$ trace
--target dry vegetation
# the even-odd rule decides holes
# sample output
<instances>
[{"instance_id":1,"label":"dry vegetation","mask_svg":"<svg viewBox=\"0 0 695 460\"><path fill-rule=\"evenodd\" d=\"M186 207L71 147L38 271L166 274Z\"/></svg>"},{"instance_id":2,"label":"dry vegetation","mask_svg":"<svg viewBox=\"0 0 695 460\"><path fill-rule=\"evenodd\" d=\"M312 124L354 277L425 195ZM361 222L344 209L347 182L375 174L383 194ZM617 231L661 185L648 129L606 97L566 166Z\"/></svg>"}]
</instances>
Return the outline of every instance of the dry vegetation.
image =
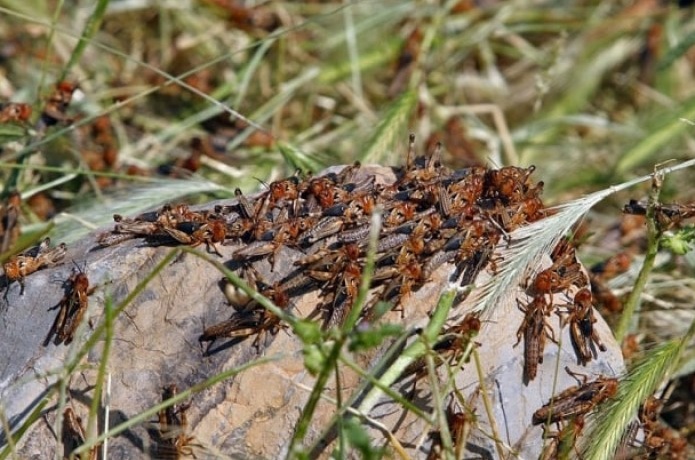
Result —
<instances>
[{"instance_id":1,"label":"dry vegetation","mask_svg":"<svg viewBox=\"0 0 695 460\"><path fill-rule=\"evenodd\" d=\"M4 201L2 261L49 233L54 241L71 241L111 220L114 213L128 215L169 202L185 200L194 203L232 196L236 187L248 192L297 170L317 172L327 166L355 162L403 165L409 131L415 133L423 151L443 142L443 163L453 168L483 165L536 167L535 178L544 180L543 202L554 205L652 171L657 163L692 158L695 151L695 10L687 3L650 0L550 2L489 1L263 1L205 0L186 2L160 2L0 1L0 179ZM695 256L689 245L694 233L686 223L657 222L656 232L671 235L683 227L681 239L662 246L643 291L638 312L622 325L621 314L649 246L644 216L621 214L630 199L646 200L650 189L642 186L612 196L591 213L574 237L582 242L579 258L594 268L594 295L604 316L617 328L628 364L648 359L655 344L691 336L693 317ZM652 380L662 403L643 409L642 416L655 444L677 432L691 443L695 442L695 357L692 347L678 350L681 361ZM665 203L693 203L692 171L686 170L667 177L658 198Z\"/></svg>"}]
</instances>

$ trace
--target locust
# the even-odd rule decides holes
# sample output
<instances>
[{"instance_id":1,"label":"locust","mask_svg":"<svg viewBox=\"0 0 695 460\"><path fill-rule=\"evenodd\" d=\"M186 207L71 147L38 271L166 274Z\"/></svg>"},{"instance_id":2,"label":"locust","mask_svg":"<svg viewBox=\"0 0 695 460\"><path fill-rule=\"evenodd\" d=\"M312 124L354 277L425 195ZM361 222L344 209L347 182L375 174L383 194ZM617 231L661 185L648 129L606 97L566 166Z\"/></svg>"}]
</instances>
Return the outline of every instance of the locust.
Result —
<instances>
[{"instance_id":1,"label":"locust","mask_svg":"<svg viewBox=\"0 0 695 460\"><path fill-rule=\"evenodd\" d=\"M588 381L584 376L583 383L568 388L552 398L532 415L532 422L535 426L547 423L554 423L585 415L594 410L597 406L617 393L619 381L615 378L600 376L592 381ZM567 373L573 375L578 375L566 368Z\"/></svg>"},{"instance_id":2,"label":"locust","mask_svg":"<svg viewBox=\"0 0 695 460\"><path fill-rule=\"evenodd\" d=\"M527 384L535 378L537 374L538 364L543 362L543 357L546 339L546 337L550 337L554 341L554 335L552 330L545 320L548 315L548 307L544 297L540 296L534 298L531 303L525 306L519 303L519 309L525 314L524 319L517 332L517 341L515 346L519 344L523 337L524 345L524 362L523 381Z\"/></svg>"},{"instance_id":3,"label":"locust","mask_svg":"<svg viewBox=\"0 0 695 460\"><path fill-rule=\"evenodd\" d=\"M83 320L88 308L88 296L94 292L95 288L89 286L89 280L86 274L80 270L75 270L66 284L66 291L64 297L56 307L59 311L55 321L44 344L45 345L49 342L52 336L55 335L54 343L67 345L71 343L74 338L76 330Z\"/></svg>"},{"instance_id":4,"label":"locust","mask_svg":"<svg viewBox=\"0 0 695 460\"><path fill-rule=\"evenodd\" d=\"M39 245L31 248L24 252L9 259L3 266L7 282L7 289L4 295L7 295L11 281L19 281L21 288L20 295L23 295L25 288L24 279L31 274L43 268L53 266L59 263L64 257L68 247L63 243L54 248L50 248L50 238L45 238Z\"/></svg>"}]
</instances>

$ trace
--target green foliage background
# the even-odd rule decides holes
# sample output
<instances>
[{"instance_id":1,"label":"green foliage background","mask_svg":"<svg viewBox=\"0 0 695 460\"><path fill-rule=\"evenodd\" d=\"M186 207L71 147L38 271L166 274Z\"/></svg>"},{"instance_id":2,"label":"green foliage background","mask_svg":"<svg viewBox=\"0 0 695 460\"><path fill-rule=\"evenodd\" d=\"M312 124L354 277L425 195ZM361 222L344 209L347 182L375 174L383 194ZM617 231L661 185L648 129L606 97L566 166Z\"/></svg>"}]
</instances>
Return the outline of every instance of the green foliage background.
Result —
<instances>
[{"instance_id":1,"label":"green foliage background","mask_svg":"<svg viewBox=\"0 0 695 460\"><path fill-rule=\"evenodd\" d=\"M355 162L402 165L409 132L415 132L422 151L440 139L445 145L444 163L457 168L476 162L498 165L537 165L536 177L545 181L545 200L552 205L651 172L656 163L693 158L695 139L695 24L693 8L663 1L428 1L422 0L249 2L226 0L168 2L1 0L0 5L0 100L31 103L35 113L29 122L0 125L0 179L4 193L16 188L25 199L45 195L58 212L52 233L56 240L69 240L109 222L113 213L130 214L173 200L201 201L231 195L236 186L251 192L266 182L299 170L318 172L326 166ZM692 302L693 252L657 267L656 281L645 288L661 316ZM583 250L586 262L601 260L620 249L603 238L617 222L622 202L648 195L645 188L618 194L599 207L589 219L591 236ZM87 168L85 130L101 116L109 116L119 154L116 165L96 170ZM55 83L63 79L79 83L68 113L75 120L38 132L35 123ZM190 156L193 138L212 140L217 147L214 156L203 156L199 169L173 177L156 172ZM667 179L661 198L670 201L693 201L692 173L684 172ZM644 319L634 328L650 342L680 335L668 326L655 331ZM24 231L45 229L46 222L33 206L25 205ZM685 288L673 299L663 296L665 282L680 282ZM678 372L688 374L694 361L686 359Z\"/></svg>"}]
</instances>

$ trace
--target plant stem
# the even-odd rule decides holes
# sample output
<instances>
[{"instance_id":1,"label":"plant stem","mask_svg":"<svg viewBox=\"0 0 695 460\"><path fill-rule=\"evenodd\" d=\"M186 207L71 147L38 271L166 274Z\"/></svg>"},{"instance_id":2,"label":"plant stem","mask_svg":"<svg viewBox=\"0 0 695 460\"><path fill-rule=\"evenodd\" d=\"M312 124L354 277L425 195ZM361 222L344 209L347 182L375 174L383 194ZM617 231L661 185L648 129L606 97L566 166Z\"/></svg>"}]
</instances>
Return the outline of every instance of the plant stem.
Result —
<instances>
[{"instance_id":1,"label":"plant stem","mask_svg":"<svg viewBox=\"0 0 695 460\"><path fill-rule=\"evenodd\" d=\"M304 408L296 426L295 432L288 450L288 458L294 458L298 453L299 445L304 439L308 431L309 426L318 403L321 397L324 388L338 358L345 339L341 338L335 342L318 377L308 401Z\"/></svg>"},{"instance_id":2,"label":"plant stem","mask_svg":"<svg viewBox=\"0 0 695 460\"><path fill-rule=\"evenodd\" d=\"M655 172L652 181L652 188L649 197L646 213L647 239L647 247L644 261L641 269L626 303L618 325L615 332L616 340L620 343L633 326L634 321L633 319L640 303L640 298L652 270L659 247L659 243L662 233L655 219L655 209L658 204L663 176Z\"/></svg>"},{"instance_id":3,"label":"plant stem","mask_svg":"<svg viewBox=\"0 0 695 460\"><path fill-rule=\"evenodd\" d=\"M498 426L497 425L492 406L485 383L485 375L479 355L475 348L472 353L479 379L481 392L485 409L487 413L495 444L499 458L501 459L505 458L504 453L505 450L502 444Z\"/></svg>"},{"instance_id":4,"label":"plant stem","mask_svg":"<svg viewBox=\"0 0 695 460\"><path fill-rule=\"evenodd\" d=\"M427 345L435 342L446 319L456 296L455 290L445 292L441 295L433 315L422 333L422 337L419 338L405 349L397 359L381 377L380 380L383 386L387 387L394 383L407 367L409 365L417 359L421 357L426 353ZM361 413L368 414L377 403L384 393L379 387L374 387L369 392L361 403L358 409Z\"/></svg>"}]
</instances>

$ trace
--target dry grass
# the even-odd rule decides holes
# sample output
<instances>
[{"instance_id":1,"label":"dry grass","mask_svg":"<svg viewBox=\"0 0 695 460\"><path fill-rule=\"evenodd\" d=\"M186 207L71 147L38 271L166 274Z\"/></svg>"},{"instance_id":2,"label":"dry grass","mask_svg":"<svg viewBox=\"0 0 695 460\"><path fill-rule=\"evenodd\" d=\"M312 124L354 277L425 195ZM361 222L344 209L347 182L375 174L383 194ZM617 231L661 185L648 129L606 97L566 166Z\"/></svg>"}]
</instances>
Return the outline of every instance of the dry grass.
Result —
<instances>
[{"instance_id":1,"label":"dry grass","mask_svg":"<svg viewBox=\"0 0 695 460\"><path fill-rule=\"evenodd\" d=\"M0 124L0 179L4 195L15 189L24 197L22 224L23 233L42 232L52 217L56 225L50 230L56 239L75 238L110 220L113 213L128 214L176 200L199 202L230 195L236 186L248 191L260 188L259 182L291 174L296 168L316 172L327 166L357 161L402 165L408 132L415 132L423 150L440 140L445 144L445 163L455 168L479 163L537 165L537 176L545 181L545 202L555 204L652 172L655 164L692 158L695 151L694 10L654 1L497 2L442 1L260 2L252 8L230 0L202 0L195 2L26 2L0 1L0 100L31 104L34 116L24 122ZM674 315L691 306L695 259L692 250L683 256L663 255L643 292L641 309L627 332L641 339L642 351L665 338L683 337ZM644 254L644 237L619 240L620 209L628 198L645 198L648 189L634 189L611 196L585 220L584 261L597 262L621 251ZM73 81L79 86L65 115L71 119L44 130L38 120L56 81ZM660 196L663 201L693 202L692 174L682 173L669 177ZM681 376L675 383L687 388L694 362L692 347L683 352L686 359L669 372ZM695 414L680 411L672 418L691 440ZM634 277L611 280L615 289L632 289ZM663 289L663 280L681 288ZM109 138L100 144L99 131Z\"/></svg>"}]
</instances>

